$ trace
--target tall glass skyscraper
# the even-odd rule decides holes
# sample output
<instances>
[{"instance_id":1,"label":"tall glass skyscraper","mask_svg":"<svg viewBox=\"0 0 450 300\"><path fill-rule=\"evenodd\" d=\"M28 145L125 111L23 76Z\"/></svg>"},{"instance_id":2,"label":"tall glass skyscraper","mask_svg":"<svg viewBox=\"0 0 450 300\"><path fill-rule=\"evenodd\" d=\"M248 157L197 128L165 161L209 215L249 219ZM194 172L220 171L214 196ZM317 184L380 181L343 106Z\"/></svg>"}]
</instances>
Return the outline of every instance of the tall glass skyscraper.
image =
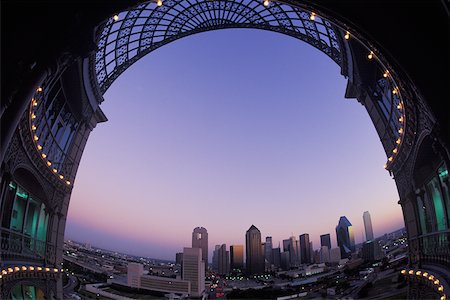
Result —
<instances>
[{"instance_id":1,"label":"tall glass skyscraper","mask_svg":"<svg viewBox=\"0 0 450 300\"><path fill-rule=\"evenodd\" d=\"M202 249L202 260L204 261L205 267L205 271L207 271L208 265L208 235L207 230L203 227L197 227L193 230L192 237L192 248L198 248Z\"/></svg>"},{"instance_id":2,"label":"tall glass skyscraper","mask_svg":"<svg viewBox=\"0 0 450 300\"><path fill-rule=\"evenodd\" d=\"M244 266L243 253L243 245L231 245L230 248L230 258L231 270L236 270L234 269L241 270L242 270Z\"/></svg>"},{"instance_id":3,"label":"tall glass skyscraper","mask_svg":"<svg viewBox=\"0 0 450 300\"><path fill-rule=\"evenodd\" d=\"M363 214L364 228L365 226L366 241L372 241L374 238L373 230L372 225L370 213L367 211L366 210Z\"/></svg>"},{"instance_id":4,"label":"tall glass skyscraper","mask_svg":"<svg viewBox=\"0 0 450 300\"><path fill-rule=\"evenodd\" d=\"M326 246L329 248L327 249L331 249L331 239L330 234L324 234L320 236L321 246L321 247Z\"/></svg>"},{"instance_id":5,"label":"tall glass skyscraper","mask_svg":"<svg viewBox=\"0 0 450 300\"><path fill-rule=\"evenodd\" d=\"M341 216L338 224L336 228L337 243L340 248L342 257L349 257L351 256L351 252L354 251L355 243L353 229L352 225L349 221L345 216Z\"/></svg>"},{"instance_id":6,"label":"tall glass skyscraper","mask_svg":"<svg viewBox=\"0 0 450 300\"><path fill-rule=\"evenodd\" d=\"M252 225L246 233L246 270L248 274L258 274L264 272L264 259L262 251L261 242L261 234L258 228Z\"/></svg>"},{"instance_id":7,"label":"tall glass skyscraper","mask_svg":"<svg viewBox=\"0 0 450 300\"><path fill-rule=\"evenodd\" d=\"M311 263L311 249L310 245L309 234L306 233L299 236L300 244L300 251L301 263L303 264L307 264Z\"/></svg>"}]
</instances>

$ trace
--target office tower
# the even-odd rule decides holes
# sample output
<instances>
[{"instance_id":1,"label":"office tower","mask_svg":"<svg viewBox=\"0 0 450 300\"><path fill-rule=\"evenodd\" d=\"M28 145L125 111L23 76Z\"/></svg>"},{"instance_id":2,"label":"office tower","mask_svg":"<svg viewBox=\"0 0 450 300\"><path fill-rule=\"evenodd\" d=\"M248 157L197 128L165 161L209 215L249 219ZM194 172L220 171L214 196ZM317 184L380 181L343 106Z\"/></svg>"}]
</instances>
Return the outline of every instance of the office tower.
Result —
<instances>
[{"instance_id":1,"label":"office tower","mask_svg":"<svg viewBox=\"0 0 450 300\"><path fill-rule=\"evenodd\" d=\"M297 240L295 236L291 236L290 239L289 249L290 257L290 265L293 266L298 266L300 263L300 245L299 240Z\"/></svg>"},{"instance_id":2,"label":"office tower","mask_svg":"<svg viewBox=\"0 0 450 300\"><path fill-rule=\"evenodd\" d=\"M329 250L328 246L324 245L325 246L321 246L320 253L320 263L326 263L330 262L330 248Z\"/></svg>"},{"instance_id":3,"label":"office tower","mask_svg":"<svg viewBox=\"0 0 450 300\"><path fill-rule=\"evenodd\" d=\"M246 231L246 270L248 274L256 274L263 273L264 269L263 260L263 255L261 249L261 234L259 230L253 225Z\"/></svg>"},{"instance_id":4,"label":"office tower","mask_svg":"<svg viewBox=\"0 0 450 300\"><path fill-rule=\"evenodd\" d=\"M230 269L229 252L228 250L227 252L226 244L222 244L218 250L217 254L218 258L218 274L222 275L226 275L229 274Z\"/></svg>"},{"instance_id":5,"label":"office tower","mask_svg":"<svg viewBox=\"0 0 450 300\"><path fill-rule=\"evenodd\" d=\"M193 230L192 237L192 248L201 248L202 250L202 259L204 262L205 268L205 272L207 271L208 265L208 234L206 229L202 227L197 227Z\"/></svg>"},{"instance_id":6,"label":"office tower","mask_svg":"<svg viewBox=\"0 0 450 300\"><path fill-rule=\"evenodd\" d=\"M311 263L313 263L315 258L314 256L313 243L311 240L309 244L310 248L309 246L310 249Z\"/></svg>"},{"instance_id":7,"label":"office tower","mask_svg":"<svg viewBox=\"0 0 450 300\"><path fill-rule=\"evenodd\" d=\"M338 247L330 249L330 262L338 263L341 259L341 249Z\"/></svg>"},{"instance_id":8,"label":"office tower","mask_svg":"<svg viewBox=\"0 0 450 300\"><path fill-rule=\"evenodd\" d=\"M128 285L135 288L139 288L141 283L140 281L143 274L143 265L139 263L134 263L130 262L132 263L128 263L127 270L127 281Z\"/></svg>"},{"instance_id":9,"label":"office tower","mask_svg":"<svg viewBox=\"0 0 450 300\"><path fill-rule=\"evenodd\" d=\"M213 249L212 264L212 269L217 272L219 267L219 254L218 252L221 246L222 245L216 245L214 251Z\"/></svg>"},{"instance_id":10,"label":"office tower","mask_svg":"<svg viewBox=\"0 0 450 300\"><path fill-rule=\"evenodd\" d=\"M311 263L311 250L310 245L309 234L306 233L299 236L300 243L301 263L303 264L307 264Z\"/></svg>"},{"instance_id":11,"label":"office tower","mask_svg":"<svg viewBox=\"0 0 450 300\"><path fill-rule=\"evenodd\" d=\"M273 264L276 269L281 267L281 250L278 246L278 248L273 248L272 250Z\"/></svg>"},{"instance_id":12,"label":"office tower","mask_svg":"<svg viewBox=\"0 0 450 300\"><path fill-rule=\"evenodd\" d=\"M341 257L345 257L348 258L350 257L355 245L353 229L352 225L349 221L345 216L341 216L338 224L336 228L337 243L341 250Z\"/></svg>"},{"instance_id":13,"label":"office tower","mask_svg":"<svg viewBox=\"0 0 450 300\"><path fill-rule=\"evenodd\" d=\"M265 268L266 270L271 268L271 266L273 263L273 255L272 250L273 246L272 241L272 237L266 237L266 241L264 245L264 254Z\"/></svg>"},{"instance_id":14,"label":"office tower","mask_svg":"<svg viewBox=\"0 0 450 300\"><path fill-rule=\"evenodd\" d=\"M370 240L365 242L364 242L362 247L361 256L365 261L372 261L380 259L381 253L381 248L377 241Z\"/></svg>"},{"instance_id":15,"label":"office tower","mask_svg":"<svg viewBox=\"0 0 450 300\"><path fill-rule=\"evenodd\" d=\"M374 237L372 225L370 213L367 211L366 210L363 214L364 228L365 226L366 241L370 241L374 239Z\"/></svg>"},{"instance_id":16,"label":"office tower","mask_svg":"<svg viewBox=\"0 0 450 300\"><path fill-rule=\"evenodd\" d=\"M331 239L330 234L324 234L320 236L321 243L321 247L323 246L327 246L329 250L330 248L331 250Z\"/></svg>"},{"instance_id":17,"label":"office tower","mask_svg":"<svg viewBox=\"0 0 450 300\"><path fill-rule=\"evenodd\" d=\"M199 296L202 294L205 288L205 271L204 262L202 258L202 248L184 248L183 254L182 277L183 280L188 280L191 284L191 293L193 297Z\"/></svg>"},{"instance_id":18,"label":"office tower","mask_svg":"<svg viewBox=\"0 0 450 300\"><path fill-rule=\"evenodd\" d=\"M285 251L280 254L281 260L281 268L284 270L289 270L290 266L290 255L289 251Z\"/></svg>"},{"instance_id":19,"label":"office tower","mask_svg":"<svg viewBox=\"0 0 450 300\"><path fill-rule=\"evenodd\" d=\"M290 250L291 240L292 239L286 239L284 240L283 241L283 252L286 252Z\"/></svg>"},{"instance_id":20,"label":"office tower","mask_svg":"<svg viewBox=\"0 0 450 300\"><path fill-rule=\"evenodd\" d=\"M181 251L180 253L176 253L176 264L182 265L182 260L183 254Z\"/></svg>"},{"instance_id":21,"label":"office tower","mask_svg":"<svg viewBox=\"0 0 450 300\"><path fill-rule=\"evenodd\" d=\"M243 250L243 245L231 245L230 248L230 260L231 270L240 270L242 271L244 267Z\"/></svg>"}]
</instances>

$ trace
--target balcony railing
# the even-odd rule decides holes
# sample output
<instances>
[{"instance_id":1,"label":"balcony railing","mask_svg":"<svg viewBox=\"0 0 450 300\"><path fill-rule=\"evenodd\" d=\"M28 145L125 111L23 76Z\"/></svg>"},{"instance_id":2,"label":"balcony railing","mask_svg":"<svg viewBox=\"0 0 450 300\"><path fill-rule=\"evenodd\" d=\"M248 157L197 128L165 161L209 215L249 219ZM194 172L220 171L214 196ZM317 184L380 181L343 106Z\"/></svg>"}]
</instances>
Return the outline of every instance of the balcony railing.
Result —
<instances>
[{"instance_id":1,"label":"balcony railing","mask_svg":"<svg viewBox=\"0 0 450 300\"><path fill-rule=\"evenodd\" d=\"M37 261L43 261L46 257L46 256L53 247L50 247L47 242L41 241L24 234L13 231L8 229L2 228L0 231L1 235L0 239L1 253L1 257L3 261L8 260L14 260L23 259Z\"/></svg>"},{"instance_id":2,"label":"balcony railing","mask_svg":"<svg viewBox=\"0 0 450 300\"><path fill-rule=\"evenodd\" d=\"M413 264L428 263L433 263L450 267L450 230L446 230L444 231L436 232L423 235L410 239L409 243L411 258Z\"/></svg>"}]
</instances>

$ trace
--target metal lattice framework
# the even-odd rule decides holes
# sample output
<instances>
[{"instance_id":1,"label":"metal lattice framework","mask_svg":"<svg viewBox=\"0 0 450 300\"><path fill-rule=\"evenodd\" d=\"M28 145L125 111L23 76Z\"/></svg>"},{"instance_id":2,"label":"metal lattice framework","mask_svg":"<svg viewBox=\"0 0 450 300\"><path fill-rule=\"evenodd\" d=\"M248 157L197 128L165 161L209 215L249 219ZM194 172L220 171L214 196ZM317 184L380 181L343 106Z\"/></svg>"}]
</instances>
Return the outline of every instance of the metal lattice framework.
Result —
<instances>
[{"instance_id":1,"label":"metal lattice framework","mask_svg":"<svg viewBox=\"0 0 450 300\"><path fill-rule=\"evenodd\" d=\"M250 28L267 30L286 34L306 42L320 50L342 67L343 55L341 44L341 39L336 26L310 11L280 3L266 2L267 7L261 1L249 0L166 0L160 7L154 2L146 2L107 20L101 29L97 38L98 50L91 61L95 77L102 93L106 91L116 78L135 62L152 51L170 42L195 33L227 28Z\"/></svg>"}]
</instances>

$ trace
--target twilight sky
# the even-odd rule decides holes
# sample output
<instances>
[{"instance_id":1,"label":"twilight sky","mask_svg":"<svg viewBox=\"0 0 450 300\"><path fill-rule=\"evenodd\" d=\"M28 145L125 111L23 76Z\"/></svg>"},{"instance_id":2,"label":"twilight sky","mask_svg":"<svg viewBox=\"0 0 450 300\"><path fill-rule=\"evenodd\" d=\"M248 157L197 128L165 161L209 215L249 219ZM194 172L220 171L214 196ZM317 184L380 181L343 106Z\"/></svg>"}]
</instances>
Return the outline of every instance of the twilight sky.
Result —
<instances>
[{"instance_id":1,"label":"twilight sky","mask_svg":"<svg viewBox=\"0 0 450 300\"><path fill-rule=\"evenodd\" d=\"M245 232L253 224L259 228L263 237L272 236L275 245L292 235L309 233L316 250L320 245L319 234L332 233L332 247L336 246L335 228L340 216L346 215L354 227L356 242L361 242L363 237L363 212L367 210L371 213L375 237L403 227L403 218L394 181L383 168L386 158L377 134L364 107L355 100L344 98L346 81L340 74L339 67L327 56L304 42L276 33L245 29L230 29L198 34L166 45L140 60L119 77L107 92L102 108L110 121L98 125L91 134L80 165L70 204L65 237L112 250L150 257L175 260L175 253L190 245L193 227L202 226L208 229L210 254L215 244L245 244Z\"/></svg>"}]
</instances>

